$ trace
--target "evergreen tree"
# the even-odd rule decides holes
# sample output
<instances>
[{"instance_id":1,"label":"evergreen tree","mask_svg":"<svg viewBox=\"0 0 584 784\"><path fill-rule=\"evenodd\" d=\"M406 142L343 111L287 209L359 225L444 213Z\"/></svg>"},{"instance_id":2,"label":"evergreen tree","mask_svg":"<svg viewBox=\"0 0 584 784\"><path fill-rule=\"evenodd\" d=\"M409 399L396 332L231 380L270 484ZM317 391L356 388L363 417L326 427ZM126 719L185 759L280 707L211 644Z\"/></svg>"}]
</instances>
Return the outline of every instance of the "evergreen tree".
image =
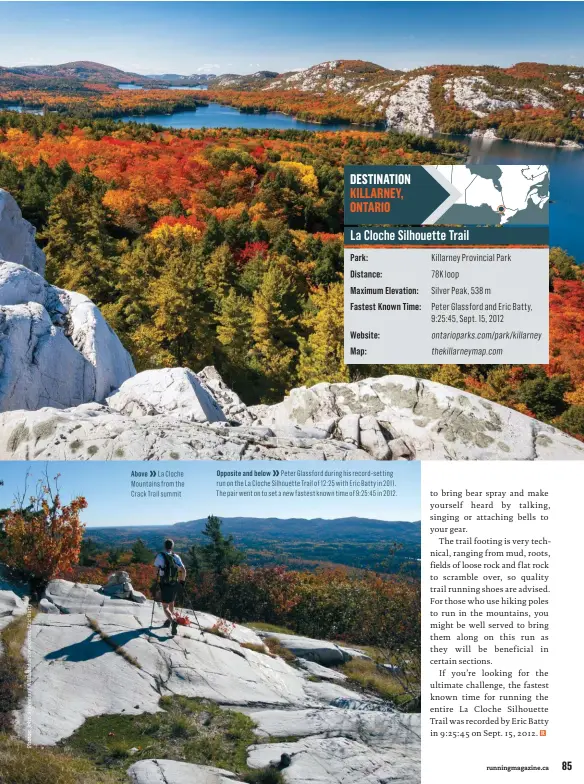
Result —
<instances>
[{"instance_id":1,"label":"evergreen tree","mask_svg":"<svg viewBox=\"0 0 584 784\"><path fill-rule=\"evenodd\" d=\"M262 374L265 379L267 397L274 399L280 397L291 382L293 362L296 356L296 337L294 333L296 318L287 312L287 301L292 295L291 283L278 264L272 263L264 275L259 289L254 293L251 322L251 330L253 342L251 366Z\"/></svg>"},{"instance_id":2,"label":"evergreen tree","mask_svg":"<svg viewBox=\"0 0 584 784\"><path fill-rule=\"evenodd\" d=\"M208 539L207 543L200 546L199 551L202 563L218 577L224 577L231 567L241 564L245 557L243 552L236 548L232 534L226 537L223 533L221 519L213 515L209 515L202 535Z\"/></svg>"},{"instance_id":3,"label":"evergreen tree","mask_svg":"<svg viewBox=\"0 0 584 784\"><path fill-rule=\"evenodd\" d=\"M133 563L148 564L152 563L154 556L151 550L146 545L143 540L139 538L139 539L135 541L132 547L132 559Z\"/></svg>"},{"instance_id":4,"label":"evergreen tree","mask_svg":"<svg viewBox=\"0 0 584 784\"><path fill-rule=\"evenodd\" d=\"M205 264L204 275L206 284L215 300L220 301L235 282L237 270L234 258L227 243L223 243L217 249L213 251L208 262Z\"/></svg>"},{"instance_id":5,"label":"evergreen tree","mask_svg":"<svg viewBox=\"0 0 584 784\"><path fill-rule=\"evenodd\" d=\"M99 552L99 548L96 542L90 538L84 538L81 544L79 562L81 566L94 566L97 561L97 556Z\"/></svg>"},{"instance_id":6,"label":"evergreen tree","mask_svg":"<svg viewBox=\"0 0 584 784\"><path fill-rule=\"evenodd\" d=\"M115 299L116 244L106 229L111 218L102 203L104 186L87 171L79 175L75 175L68 185L54 200L50 207L47 227L43 235L47 242L45 250L47 257L47 277L58 286L85 294L99 304L107 303Z\"/></svg>"},{"instance_id":7,"label":"evergreen tree","mask_svg":"<svg viewBox=\"0 0 584 784\"><path fill-rule=\"evenodd\" d=\"M222 615L226 612L225 599L228 589L228 578L230 570L243 562L245 556L243 552L238 550L231 535L226 537L223 533L221 520L214 515L210 515L202 532L206 541L202 544L195 544L190 548L187 558L189 570L193 577L191 584L193 593L192 599L202 605L209 611Z\"/></svg>"},{"instance_id":8,"label":"evergreen tree","mask_svg":"<svg viewBox=\"0 0 584 784\"><path fill-rule=\"evenodd\" d=\"M213 304L205 285L197 238L192 232L184 231L180 228L153 233L148 240L153 257L155 274L147 280L135 279L134 284L138 289L142 283L142 291L137 294L142 303L142 316L130 334L130 340L143 366L187 366L196 370L213 361L214 333Z\"/></svg>"},{"instance_id":9,"label":"evergreen tree","mask_svg":"<svg viewBox=\"0 0 584 784\"><path fill-rule=\"evenodd\" d=\"M115 547L111 549L108 554L107 559L109 565L114 568L118 566L120 562L123 555L123 549Z\"/></svg>"},{"instance_id":10,"label":"evergreen tree","mask_svg":"<svg viewBox=\"0 0 584 784\"><path fill-rule=\"evenodd\" d=\"M221 301L220 312L217 318L217 335L219 342L223 345L225 354L231 361L241 364L245 362L251 346L251 303L247 298L238 294L232 287L226 297Z\"/></svg>"},{"instance_id":11,"label":"evergreen tree","mask_svg":"<svg viewBox=\"0 0 584 784\"><path fill-rule=\"evenodd\" d=\"M205 256L208 256L225 241L225 237L223 229L220 223L214 215L211 215L207 223L205 233L203 239L203 251Z\"/></svg>"},{"instance_id":12,"label":"evergreen tree","mask_svg":"<svg viewBox=\"0 0 584 784\"><path fill-rule=\"evenodd\" d=\"M312 385L323 381L342 382L350 381L349 368L344 362L344 296L342 283L334 283L326 289L316 289L310 299L310 309L303 319L304 325L310 334L308 338L301 340L298 377L301 384Z\"/></svg>"}]
</instances>

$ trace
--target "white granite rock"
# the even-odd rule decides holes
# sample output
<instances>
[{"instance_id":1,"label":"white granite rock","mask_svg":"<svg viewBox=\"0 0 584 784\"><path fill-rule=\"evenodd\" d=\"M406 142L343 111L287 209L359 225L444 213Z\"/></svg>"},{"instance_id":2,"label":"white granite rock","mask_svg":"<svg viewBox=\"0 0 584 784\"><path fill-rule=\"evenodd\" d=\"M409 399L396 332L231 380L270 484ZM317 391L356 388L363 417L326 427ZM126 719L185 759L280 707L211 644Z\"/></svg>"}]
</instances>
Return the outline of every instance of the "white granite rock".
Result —
<instances>
[{"instance_id":1,"label":"white granite rock","mask_svg":"<svg viewBox=\"0 0 584 784\"><path fill-rule=\"evenodd\" d=\"M391 451L387 439L382 432L378 421L374 416L370 416L361 417L359 421L359 430L360 444L375 460L387 460L391 455Z\"/></svg>"},{"instance_id":2,"label":"white granite rock","mask_svg":"<svg viewBox=\"0 0 584 784\"><path fill-rule=\"evenodd\" d=\"M53 579L46 587L44 599L60 613L65 615L74 614L87 614L99 620L102 614L108 618L120 616L131 616L141 625L149 625L152 611L152 604L149 599L142 603L120 599L102 594L102 586L71 582L60 579ZM214 635L212 639L214 644L220 647L233 648L235 643L241 644L246 643L262 646L262 640L251 628L237 624L229 624L229 638L224 638ZM182 609L182 614L188 615L191 619L190 631L199 632L199 625L205 634L217 623L218 617L208 613ZM154 609L154 623L162 623L165 619L160 603L157 602Z\"/></svg>"},{"instance_id":3,"label":"white granite rock","mask_svg":"<svg viewBox=\"0 0 584 784\"><path fill-rule=\"evenodd\" d=\"M0 265L0 306L11 306L29 303L36 303L44 306L46 298L46 289L48 285L42 276L20 264L1 260Z\"/></svg>"},{"instance_id":4,"label":"white granite rock","mask_svg":"<svg viewBox=\"0 0 584 784\"><path fill-rule=\"evenodd\" d=\"M330 737L336 735L347 737L361 742L380 750L415 742L420 739L420 714L405 714L390 710L370 709L376 707L388 708L384 704L367 708L347 709L331 707L327 708L291 710L284 711L271 709L253 710L248 713L257 725L255 732L261 738L296 737L301 738L317 735Z\"/></svg>"},{"instance_id":5,"label":"white granite rock","mask_svg":"<svg viewBox=\"0 0 584 784\"><path fill-rule=\"evenodd\" d=\"M306 671L311 676L324 680L343 682L347 680L347 676L339 671L305 659L298 658L296 662L297 666Z\"/></svg>"},{"instance_id":6,"label":"white granite rock","mask_svg":"<svg viewBox=\"0 0 584 784\"><path fill-rule=\"evenodd\" d=\"M504 109L518 109L525 104L529 104L534 107L549 109L553 108L553 104L538 91L530 88L503 89L492 84L485 77L477 75L450 78L444 84L445 97L448 101L451 95L457 105L472 112L479 117L484 117L491 113Z\"/></svg>"},{"instance_id":7,"label":"white granite rock","mask_svg":"<svg viewBox=\"0 0 584 784\"><path fill-rule=\"evenodd\" d=\"M217 402L227 419L231 419L236 418L240 424L250 424L253 419L247 412L247 408L239 396L232 390L227 385L215 367L211 366L207 366L201 371L195 374L203 386Z\"/></svg>"},{"instance_id":8,"label":"white granite rock","mask_svg":"<svg viewBox=\"0 0 584 784\"><path fill-rule=\"evenodd\" d=\"M22 582L14 578L4 566L0 564L0 632L14 620L26 613L28 605L27 586Z\"/></svg>"},{"instance_id":9,"label":"white granite rock","mask_svg":"<svg viewBox=\"0 0 584 784\"><path fill-rule=\"evenodd\" d=\"M0 188L0 259L22 265L42 276L44 275L46 262L44 252L36 245L35 238L36 230L29 222L23 219L21 211L13 197L6 191Z\"/></svg>"},{"instance_id":10,"label":"white granite rock","mask_svg":"<svg viewBox=\"0 0 584 784\"><path fill-rule=\"evenodd\" d=\"M283 402L270 406L249 407L249 411L257 416L257 423L271 428L277 433L279 428L295 424L305 428L336 417L338 421L336 434L339 438L339 426L347 415L359 415L360 446L375 458L380 452L379 430L372 429L372 419L376 420L387 439L387 444L392 457L407 457L411 459L463 459L484 460L584 459L584 445L555 428L508 408L463 391L437 383L412 377L395 375L337 384L321 383L309 388L303 387L293 389ZM391 448L395 441L395 455ZM345 426L345 437L350 433ZM363 444L363 433L367 434Z\"/></svg>"},{"instance_id":11,"label":"white granite rock","mask_svg":"<svg viewBox=\"0 0 584 784\"><path fill-rule=\"evenodd\" d=\"M282 660L241 646L243 641L261 645L259 638L248 628L235 626L228 639L206 632L201 633L196 625L182 627L174 639L162 625L164 617L159 603L155 608L153 629L149 628L153 603L137 604L126 600L110 598L86 586L60 580L49 583L45 598L61 612L38 613L32 625L31 664L35 673L31 694L33 743L52 744L69 735L89 716L123 712L129 714L158 711L159 696L177 694L208 699L220 704L239 705L266 705L286 707L314 704L304 691L305 677ZM133 664L120 656L89 627L89 619L94 620L113 643L122 647L140 666ZM218 619L199 612L197 616L203 628L211 628ZM23 710L19 720L26 720Z\"/></svg>"},{"instance_id":12,"label":"white granite rock","mask_svg":"<svg viewBox=\"0 0 584 784\"><path fill-rule=\"evenodd\" d=\"M75 406L93 398L95 390L95 380L92 366L81 353L76 350L61 328L54 326L44 306L35 302L0 307L0 412L23 409L33 410L46 406L61 408L67 406Z\"/></svg>"},{"instance_id":13,"label":"white granite rock","mask_svg":"<svg viewBox=\"0 0 584 784\"><path fill-rule=\"evenodd\" d=\"M129 593L128 586L131 582L129 573L123 570L119 570L111 574L102 589L105 593L109 593L108 589L116 589L119 587Z\"/></svg>"},{"instance_id":14,"label":"white granite rock","mask_svg":"<svg viewBox=\"0 0 584 784\"><path fill-rule=\"evenodd\" d=\"M147 600L143 593L134 591L129 574L125 571L119 571L110 575L106 584L101 588L101 592L108 596L113 598L124 599L139 603L143 603Z\"/></svg>"},{"instance_id":15,"label":"white granite rock","mask_svg":"<svg viewBox=\"0 0 584 784\"><path fill-rule=\"evenodd\" d=\"M75 347L93 367L95 391L92 397L84 402L96 401L101 403L114 390L136 373L131 357L102 315L98 307L89 299L83 295L58 289L68 306L68 321L70 340Z\"/></svg>"},{"instance_id":16,"label":"white granite rock","mask_svg":"<svg viewBox=\"0 0 584 784\"><path fill-rule=\"evenodd\" d=\"M283 437L276 437L269 428L261 427L230 426L226 423L204 424L185 421L174 415L145 416L138 419L120 414L107 407L93 403L62 410L50 407L32 411L11 411L0 415L0 459L17 460L119 459L144 460L188 460L198 459L221 460L370 460L368 453L338 440Z\"/></svg>"},{"instance_id":17,"label":"white granite rock","mask_svg":"<svg viewBox=\"0 0 584 784\"><path fill-rule=\"evenodd\" d=\"M237 425L235 420L197 423L177 412L144 416L126 415L94 403L58 410L52 406L32 411L17 410L0 413L0 459L115 459L316 460L411 459L536 460L584 459L584 444L553 427L508 408L463 391L433 382L406 376L388 376L341 384L321 384L293 389L281 403L248 407L244 412L250 424ZM36 388L24 380L14 393L7 382L19 377L10 372L0 382L0 399L31 394L30 389L36 389L30 403L40 402ZM37 315L36 331L58 341L41 309ZM58 380L44 388L45 396L64 397ZM63 356L70 361L70 373L79 372L75 359L63 344ZM25 343L30 337L25 325L12 331ZM50 355L45 360L46 340L39 349L37 361L44 360L49 373ZM22 316L25 320L38 305L31 305Z\"/></svg>"},{"instance_id":18,"label":"white granite rock","mask_svg":"<svg viewBox=\"0 0 584 784\"><path fill-rule=\"evenodd\" d=\"M35 410L44 406L63 408L102 399L135 372L130 357L95 305L87 297L50 286L40 275L21 264L0 260L0 412L20 409Z\"/></svg>"},{"instance_id":19,"label":"white granite rock","mask_svg":"<svg viewBox=\"0 0 584 784\"><path fill-rule=\"evenodd\" d=\"M283 634L272 632L261 632L260 637L274 638L278 640L282 646L299 658L325 666L332 666L344 663L354 658L370 658L360 650L338 645L329 641L317 640L297 635Z\"/></svg>"},{"instance_id":20,"label":"white granite rock","mask_svg":"<svg viewBox=\"0 0 584 784\"><path fill-rule=\"evenodd\" d=\"M433 77L428 74L412 78L388 99L386 111L387 128L401 133L408 132L429 136L435 131L435 121L430 102L429 92Z\"/></svg>"},{"instance_id":21,"label":"white granite rock","mask_svg":"<svg viewBox=\"0 0 584 784\"><path fill-rule=\"evenodd\" d=\"M131 784L232 784L236 778L235 774L222 769L206 766L191 764L173 760L155 759L137 761L126 771Z\"/></svg>"},{"instance_id":22,"label":"white granite rock","mask_svg":"<svg viewBox=\"0 0 584 784\"><path fill-rule=\"evenodd\" d=\"M338 434L340 439L349 443L351 443L358 447L360 444L360 416L357 414L348 414L341 417L336 424Z\"/></svg>"},{"instance_id":23,"label":"white granite rock","mask_svg":"<svg viewBox=\"0 0 584 784\"><path fill-rule=\"evenodd\" d=\"M248 764L254 768L285 762L284 781L305 784L317 781L380 783L389 780L411 784L419 779L419 717L401 714L379 698L368 698L337 683L311 683L305 669L296 669L280 658L245 647L245 643L261 646L261 639L251 628L232 624L227 639L205 631L217 623L217 617L197 611L198 629L193 611L187 611L193 622L172 637L163 626L164 617L160 604L156 604L151 628L152 602L138 603L105 595L98 586L53 579L49 584L31 628L29 660L34 674L26 707L16 714L16 729L24 738L30 730L32 744L53 745L72 734L89 717L110 714L134 715L160 712L159 697L177 695L201 698L246 714L255 722L259 744L250 746ZM136 761L128 770L129 781L136 784L224 784L239 779L229 771L171 760L153 759ZM260 743L265 739L292 737L300 738L296 743ZM128 658L117 655L112 646L121 646ZM123 584L125 578L121 572L111 583ZM314 640L319 650L324 642ZM0 577L0 598L4 587Z\"/></svg>"},{"instance_id":24,"label":"white granite rock","mask_svg":"<svg viewBox=\"0 0 584 784\"><path fill-rule=\"evenodd\" d=\"M143 371L125 381L116 392L106 400L112 410L134 418L164 414L176 415L186 422L213 422L226 421L226 417L218 403L193 372L187 368L174 368Z\"/></svg>"},{"instance_id":25,"label":"white granite rock","mask_svg":"<svg viewBox=\"0 0 584 784\"><path fill-rule=\"evenodd\" d=\"M256 768L261 768L280 759L283 753L291 757L291 765L284 770L285 784L357 784L388 784L420 784L419 746L417 742L402 746L394 751L377 751L360 742L343 737L322 738L318 737L310 737L294 742L275 743L253 746L249 749L248 766Z\"/></svg>"}]
</instances>

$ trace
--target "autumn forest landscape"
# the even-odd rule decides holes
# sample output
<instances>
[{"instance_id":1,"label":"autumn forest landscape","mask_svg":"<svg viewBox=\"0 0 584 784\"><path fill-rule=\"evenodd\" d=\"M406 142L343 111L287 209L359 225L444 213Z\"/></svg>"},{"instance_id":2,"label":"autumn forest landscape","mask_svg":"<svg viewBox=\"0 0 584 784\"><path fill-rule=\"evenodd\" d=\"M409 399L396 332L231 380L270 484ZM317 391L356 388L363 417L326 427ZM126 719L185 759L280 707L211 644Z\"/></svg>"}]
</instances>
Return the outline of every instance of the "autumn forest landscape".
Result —
<instances>
[{"instance_id":1,"label":"autumn forest landscape","mask_svg":"<svg viewBox=\"0 0 584 784\"><path fill-rule=\"evenodd\" d=\"M492 112L483 119L458 105L444 83L472 79L476 68L439 66L406 73L409 85L430 78L429 99L440 134L414 133L415 123L399 132L383 119L388 102L401 91L405 76L361 61L337 61L308 69L299 90L297 76L262 72L253 78L204 76L204 89L169 89L180 85L153 80L93 63L76 62L57 67L0 69L0 185L14 196L27 220L32 221L47 257L47 277L52 284L88 295L99 307L132 356L137 369L185 366L197 371L212 364L247 404L276 402L292 387L394 373L417 376L464 389L555 425L578 438L584 437L583 284L579 259L557 246L550 253L551 362L545 366L433 365L350 367L342 359L342 171L345 164L373 163L404 164L463 162L468 154L459 134L496 128L501 138L540 139L547 144L579 144L584 137L580 91L564 91L547 110L526 103ZM481 69L496 90L558 93L570 70L575 79L584 78L584 70L523 63L508 69ZM210 105L226 105L240 112L241 127L177 128L160 126L155 119L203 114ZM246 116L289 117L320 125L320 131L245 127ZM534 161L543 147L522 145ZM377 104L366 96L385 93ZM557 155L582 155L569 149Z\"/></svg>"},{"instance_id":2,"label":"autumn forest landscape","mask_svg":"<svg viewBox=\"0 0 584 784\"><path fill-rule=\"evenodd\" d=\"M575 460L584 458L584 256L582 188L584 173L584 8L547 3L498 3L426 3L342 3L4 2L0 12L0 784L154 784L277 784L420 783L421 460ZM344 361L343 169L352 164L466 164L544 164L550 174L549 361L544 365L447 364L347 365ZM178 608L172 621L159 602L169 574ZM187 578L163 556L163 572L153 559L174 549L183 559Z\"/></svg>"}]
</instances>

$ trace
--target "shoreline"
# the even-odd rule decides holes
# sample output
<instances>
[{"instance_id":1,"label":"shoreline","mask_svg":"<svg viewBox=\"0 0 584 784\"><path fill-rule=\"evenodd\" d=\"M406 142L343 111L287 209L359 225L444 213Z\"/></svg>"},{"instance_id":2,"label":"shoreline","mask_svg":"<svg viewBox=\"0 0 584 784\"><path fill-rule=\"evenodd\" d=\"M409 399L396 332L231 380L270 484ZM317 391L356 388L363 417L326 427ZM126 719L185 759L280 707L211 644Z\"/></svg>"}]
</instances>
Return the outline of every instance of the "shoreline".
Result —
<instances>
[{"instance_id":1,"label":"shoreline","mask_svg":"<svg viewBox=\"0 0 584 784\"><path fill-rule=\"evenodd\" d=\"M481 132L474 131L463 135L470 139L474 138L486 141L506 141L534 146L544 147L568 150L584 150L584 144L564 139L558 145L554 142L542 142L522 139L518 137L507 138L507 139L498 136L490 128L491 134L487 131ZM460 134L444 134L442 135L455 136Z\"/></svg>"}]
</instances>

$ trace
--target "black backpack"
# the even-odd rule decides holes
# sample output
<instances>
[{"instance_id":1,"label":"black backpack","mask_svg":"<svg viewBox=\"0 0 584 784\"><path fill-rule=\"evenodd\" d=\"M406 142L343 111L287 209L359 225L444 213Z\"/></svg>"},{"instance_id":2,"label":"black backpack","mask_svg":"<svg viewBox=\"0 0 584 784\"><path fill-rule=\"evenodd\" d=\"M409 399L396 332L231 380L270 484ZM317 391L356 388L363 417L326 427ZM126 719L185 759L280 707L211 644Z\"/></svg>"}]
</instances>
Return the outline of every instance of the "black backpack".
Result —
<instances>
[{"instance_id":1,"label":"black backpack","mask_svg":"<svg viewBox=\"0 0 584 784\"><path fill-rule=\"evenodd\" d=\"M163 573L160 578L160 583L165 585L178 583L179 569L173 556L166 552L160 553L163 557L165 564L163 569Z\"/></svg>"}]
</instances>

